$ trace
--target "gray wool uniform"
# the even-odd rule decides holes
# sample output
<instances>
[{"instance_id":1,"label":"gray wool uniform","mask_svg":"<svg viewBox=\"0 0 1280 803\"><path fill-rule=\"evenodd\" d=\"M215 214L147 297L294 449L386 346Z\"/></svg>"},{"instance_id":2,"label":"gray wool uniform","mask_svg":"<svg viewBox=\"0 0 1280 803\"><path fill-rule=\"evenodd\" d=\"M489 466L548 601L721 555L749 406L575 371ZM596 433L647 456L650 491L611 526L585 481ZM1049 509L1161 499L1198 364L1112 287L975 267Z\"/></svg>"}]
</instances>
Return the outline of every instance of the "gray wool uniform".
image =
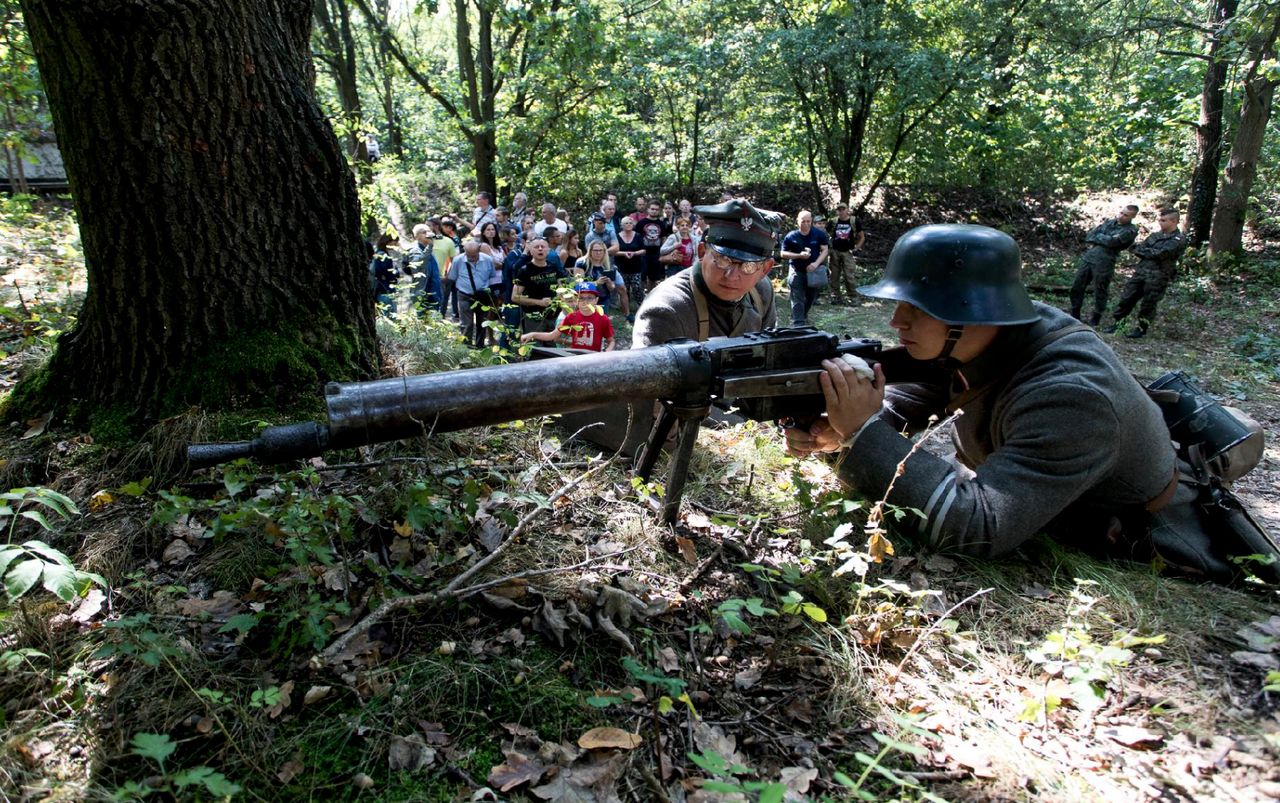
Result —
<instances>
[{"instance_id":1,"label":"gray wool uniform","mask_svg":"<svg viewBox=\"0 0 1280 803\"><path fill-rule=\"evenodd\" d=\"M1083 546L1102 541L1110 515L1137 512L1167 489L1174 474L1174 454L1161 413L1111 349L1092 331L1071 332L1045 345L1027 360L1028 347L1046 334L1076 324L1066 313L1036 302L1039 322L1004 328L989 348L959 371L972 390L961 395L948 388L913 385L889 386L885 410L865 426L839 463L839 476L868 499L880 500L913 444L899 430L920 431L933 413L945 419L947 405L960 398L963 412L955 423L954 438L959 465L921 450L910 456L887 501L924 512L924 520L917 523L929 543L939 549L984 557L1009 551L1046 528ZM1026 363L1008 375L1021 360Z\"/></svg>"},{"instance_id":2,"label":"gray wool uniform","mask_svg":"<svg viewBox=\"0 0 1280 803\"><path fill-rule=\"evenodd\" d=\"M640 348L661 344L677 338L704 340L708 337L735 336L776 326L776 314L773 287L766 273L741 300L731 303L718 299L708 291L697 272L701 269L696 265L685 269L662 282L649 292L639 310L634 324L632 348ZM707 335L700 337L700 320L698 296L706 302Z\"/></svg>"}]
</instances>

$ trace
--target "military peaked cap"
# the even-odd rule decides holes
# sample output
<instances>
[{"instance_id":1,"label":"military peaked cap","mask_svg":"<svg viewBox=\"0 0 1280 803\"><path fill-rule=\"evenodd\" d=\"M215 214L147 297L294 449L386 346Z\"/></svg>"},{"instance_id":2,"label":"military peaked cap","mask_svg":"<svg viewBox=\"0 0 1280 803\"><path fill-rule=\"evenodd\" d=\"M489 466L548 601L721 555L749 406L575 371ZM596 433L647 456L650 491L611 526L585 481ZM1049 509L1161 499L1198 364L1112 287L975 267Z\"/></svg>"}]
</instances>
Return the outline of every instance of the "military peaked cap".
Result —
<instances>
[{"instance_id":1,"label":"military peaked cap","mask_svg":"<svg viewBox=\"0 0 1280 803\"><path fill-rule=\"evenodd\" d=\"M706 220L709 226L703 240L714 250L733 259L749 262L761 261L772 257L776 238L782 222L782 215L772 211L756 209L746 199L736 198L717 205L694 206L694 212Z\"/></svg>"}]
</instances>

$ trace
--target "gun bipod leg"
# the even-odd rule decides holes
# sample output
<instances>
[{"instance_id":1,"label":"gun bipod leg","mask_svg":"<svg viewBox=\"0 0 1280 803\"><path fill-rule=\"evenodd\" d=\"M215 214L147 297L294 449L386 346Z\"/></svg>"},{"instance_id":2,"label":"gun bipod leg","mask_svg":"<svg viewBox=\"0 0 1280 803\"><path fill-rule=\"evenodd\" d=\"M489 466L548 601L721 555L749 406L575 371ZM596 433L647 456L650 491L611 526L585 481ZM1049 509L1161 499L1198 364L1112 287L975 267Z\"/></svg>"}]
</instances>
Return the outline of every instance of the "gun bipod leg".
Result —
<instances>
[{"instance_id":1,"label":"gun bipod leg","mask_svg":"<svg viewBox=\"0 0 1280 803\"><path fill-rule=\"evenodd\" d=\"M665 490L662 522L667 525L673 525L677 519L684 486L687 480L690 460L702 421L708 411L704 409L694 415L681 416L675 450L671 457L668 479Z\"/></svg>"},{"instance_id":2,"label":"gun bipod leg","mask_svg":"<svg viewBox=\"0 0 1280 803\"><path fill-rule=\"evenodd\" d=\"M662 448L676 422L676 416L670 403L663 402L661 414L655 422L647 441L637 456L635 471L637 476L647 482L651 475Z\"/></svg>"}]
</instances>

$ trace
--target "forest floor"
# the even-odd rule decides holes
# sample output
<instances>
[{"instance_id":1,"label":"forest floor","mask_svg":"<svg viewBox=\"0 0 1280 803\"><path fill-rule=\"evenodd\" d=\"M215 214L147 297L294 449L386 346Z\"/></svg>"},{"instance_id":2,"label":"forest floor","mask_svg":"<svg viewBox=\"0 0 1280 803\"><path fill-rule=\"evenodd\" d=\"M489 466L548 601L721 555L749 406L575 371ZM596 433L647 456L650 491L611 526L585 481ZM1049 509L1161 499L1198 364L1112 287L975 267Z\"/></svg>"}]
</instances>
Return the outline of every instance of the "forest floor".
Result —
<instances>
[{"instance_id":1,"label":"forest floor","mask_svg":"<svg viewBox=\"0 0 1280 803\"><path fill-rule=\"evenodd\" d=\"M679 524L658 526L647 487L631 482L623 461L575 444L549 421L535 420L340 453L281 474L246 463L187 476L162 473L163 456L195 436L252 425L194 414L160 424L137 444L114 443L39 420L11 424L0 438L3 487L44 486L75 501L65 517L27 492L9 502L14 511L46 510L48 524L8 513L9 543L42 539L110 582L67 604L36 590L0 609L0 799L525 800L1266 800L1280 798L1280 675L1280 596L1259 584L1228 588L1161 576L1152 567L1101 562L1039 538L1005 559L982 561L914 552L902 537L881 564L868 560L862 527L871 503L848 499L824 464L787 458L771 428L749 424L701 432ZM1256 250L1233 271L1212 275L1191 258L1146 340L1105 336L1142 380L1180 368L1263 423L1270 440L1264 462L1236 487L1275 532L1280 523L1280 254ZM0 389L47 358L51 335L67 327L84 280L73 223L65 208L10 203L0 213ZM969 220L1005 227L1023 244L1036 296L1060 306L1084 229L1114 211L1116 197L1012 198L924 191L886 195L869 238L867 278L877 273L896 234L919 222ZM380 321L388 372L426 372L486 361L462 347L446 322ZM829 331L891 339L886 304L818 305L811 322Z\"/></svg>"}]
</instances>

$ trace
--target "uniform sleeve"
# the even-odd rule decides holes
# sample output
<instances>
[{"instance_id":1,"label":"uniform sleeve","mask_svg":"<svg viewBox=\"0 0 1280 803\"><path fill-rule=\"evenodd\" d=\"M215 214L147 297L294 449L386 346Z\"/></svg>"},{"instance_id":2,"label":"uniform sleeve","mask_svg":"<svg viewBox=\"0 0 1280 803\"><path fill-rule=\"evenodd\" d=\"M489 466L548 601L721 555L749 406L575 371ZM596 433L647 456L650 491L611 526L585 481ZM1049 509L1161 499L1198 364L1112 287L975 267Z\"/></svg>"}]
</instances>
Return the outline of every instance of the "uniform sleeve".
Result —
<instances>
[{"instance_id":1,"label":"uniform sleeve","mask_svg":"<svg viewBox=\"0 0 1280 803\"><path fill-rule=\"evenodd\" d=\"M1101 239L1105 224L1097 225L1087 233L1085 240L1086 244L1102 244Z\"/></svg>"},{"instance_id":2,"label":"uniform sleeve","mask_svg":"<svg viewBox=\"0 0 1280 803\"><path fill-rule=\"evenodd\" d=\"M891 481L895 483L888 500L891 504L920 511L917 527L926 541L936 549L988 557L1010 551L1044 528L1052 519L1111 472L1119 422L1109 402L1094 390L1081 388L1067 393L1058 383L1010 400L1002 413L1001 446L971 475L944 459L921 450L907 458L913 445L882 420L870 424L838 465L841 478L868 499L882 499ZM905 460L905 472L894 481L897 465Z\"/></svg>"},{"instance_id":3,"label":"uniform sleeve","mask_svg":"<svg viewBox=\"0 0 1280 803\"><path fill-rule=\"evenodd\" d=\"M1107 247L1117 251L1121 251L1131 246L1136 239L1137 233L1136 227L1130 226L1126 226L1121 228L1119 232L1109 238Z\"/></svg>"},{"instance_id":4,"label":"uniform sleeve","mask_svg":"<svg viewBox=\"0 0 1280 803\"><path fill-rule=\"evenodd\" d=\"M760 288L760 295L764 309L760 311L762 320L761 325L763 329L774 328L777 324L776 296L771 282L767 275L756 286Z\"/></svg>"},{"instance_id":5,"label":"uniform sleeve","mask_svg":"<svg viewBox=\"0 0 1280 803\"><path fill-rule=\"evenodd\" d=\"M634 324L632 348L641 348L662 344L677 337L696 338L696 331L688 331L686 316L681 316L671 307L664 304L644 304L641 308Z\"/></svg>"},{"instance_id":6,"label":"uniform sleeve","mask_svg":"<svg viewBox=\"0 0 1280 803\"><path fill-rule=\"evenodd\" d=\"M1159 260L1176 257L1183 249L1185 242L1184 238L1175 236L1161 239L1153 243L1149 240L1134 248L1134 253L1145 258Z\"/></svg>"}]
</instances>

